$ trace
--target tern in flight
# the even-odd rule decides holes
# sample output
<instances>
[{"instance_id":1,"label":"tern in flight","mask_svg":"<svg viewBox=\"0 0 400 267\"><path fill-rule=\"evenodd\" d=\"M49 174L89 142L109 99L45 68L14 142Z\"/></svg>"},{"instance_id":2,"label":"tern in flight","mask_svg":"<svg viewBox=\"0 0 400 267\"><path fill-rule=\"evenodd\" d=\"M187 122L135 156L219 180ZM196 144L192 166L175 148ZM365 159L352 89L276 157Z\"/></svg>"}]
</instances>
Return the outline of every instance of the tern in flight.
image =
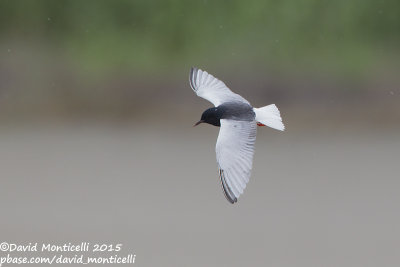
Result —
<instances>
[{"instance_id":1,"label":"tern in flight","mask_svg":"<svg viewBox=\"0 0 400 267\"><path fill-rule=\"evenodd\" d=\"M233 92L221 81L205 71L192 66L189 78L190 86L197 95L209 101L215 106L204 111L200 120L194 126L205 123L220 127L216 145L216 155L218 166L220 180L226 199L233 204L243 192L249 180L251 173L255 142L256 138L257 126L267 126L282 131L285 129L278 108L273 104L259 108L252 107L248 101L241 96Z\"/></svg>"}]
</instances>

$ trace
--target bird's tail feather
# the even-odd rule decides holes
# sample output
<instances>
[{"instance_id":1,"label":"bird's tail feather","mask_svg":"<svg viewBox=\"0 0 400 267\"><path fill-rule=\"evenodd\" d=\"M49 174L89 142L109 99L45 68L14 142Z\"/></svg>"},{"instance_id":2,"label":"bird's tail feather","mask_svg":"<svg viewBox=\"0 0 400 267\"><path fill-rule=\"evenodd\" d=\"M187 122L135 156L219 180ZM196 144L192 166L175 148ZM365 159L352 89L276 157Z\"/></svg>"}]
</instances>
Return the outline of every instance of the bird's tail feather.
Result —
<instances>
[{"instance_id":1,"label":"bird's tail feather","mask_svg":"<svg viewBox=\"0 0 400 267\"><path fill-rule=\"evenodd\" d=\"M270 105L259 108L254 108L254 111L256 115L256 121L272 128L279 130L284 131L285 127L283 123L282 124L282 119L279 111L275 104Z\"/></svg>"}]
</instances>

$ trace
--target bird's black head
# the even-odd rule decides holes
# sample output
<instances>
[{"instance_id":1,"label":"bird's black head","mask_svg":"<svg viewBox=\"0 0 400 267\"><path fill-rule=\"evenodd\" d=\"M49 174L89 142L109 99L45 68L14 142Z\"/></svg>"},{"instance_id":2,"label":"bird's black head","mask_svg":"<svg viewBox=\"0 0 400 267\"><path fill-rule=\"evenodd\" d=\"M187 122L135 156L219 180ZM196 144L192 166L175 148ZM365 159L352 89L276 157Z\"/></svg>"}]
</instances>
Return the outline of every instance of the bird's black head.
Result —
<instances>
[{"instance_id":1,"label":"bird's black head","mask_svg":"<svg viewBox=\"0 0 400 267\"><path fill-rule=\"evenodd\" d=\"M222 115L221 111L214 107L215 108L210 108L204 111L201 117L201 120L194 125L195 126L201 123L207 123L216 126L220 127L220 120Z\"/></svg>"}]
</instances>

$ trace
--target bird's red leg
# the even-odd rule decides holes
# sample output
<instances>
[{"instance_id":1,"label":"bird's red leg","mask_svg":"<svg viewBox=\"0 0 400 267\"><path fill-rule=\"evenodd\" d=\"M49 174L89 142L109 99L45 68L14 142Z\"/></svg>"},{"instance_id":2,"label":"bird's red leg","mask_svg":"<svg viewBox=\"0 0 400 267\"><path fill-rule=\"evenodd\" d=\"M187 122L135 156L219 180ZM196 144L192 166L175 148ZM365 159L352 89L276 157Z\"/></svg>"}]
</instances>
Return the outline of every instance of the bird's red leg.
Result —
<instances>
[{"instance_id":1,"label":"bird's red leg","mask_svg":"<svg viewBox=\"0 0 400 267\"><path fill-rule=\"evenodd\" d=\"M257 122L257 125L260 126L267 126L259 122Z\"/></svg>"}]
</instances>

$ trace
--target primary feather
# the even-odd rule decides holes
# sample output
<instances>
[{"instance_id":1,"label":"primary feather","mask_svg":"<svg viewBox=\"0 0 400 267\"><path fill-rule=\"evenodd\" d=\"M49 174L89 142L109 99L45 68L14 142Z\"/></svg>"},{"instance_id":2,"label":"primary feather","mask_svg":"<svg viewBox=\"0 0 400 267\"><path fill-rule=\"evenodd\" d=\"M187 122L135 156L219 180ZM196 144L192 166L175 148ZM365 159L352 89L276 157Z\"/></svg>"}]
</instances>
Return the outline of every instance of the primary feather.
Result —
<instances>
[{"instance_id":1,"label":"primary feather","mask_svg":"<svg viewBox=\"0 0 400 267\"><path fill-rule=\"evenodd\" d=\"M190 85L193 90L198 96L203 98L213 103L216 107L225 102L243 102L249 104L249 102L238 94L232 92L224 83L205 71L192 67L190 73L189 79Z\"/></svg>"},{"instance_id":2,"label":"primary feather","mask_svg":"<svg viewBox=\"0 0 400 267\"><path fill-rule=\"evenodd\" d=\"M232 203L236 202L237 198L242 194L249 180L251 173L254 151L254 147L256 139L256 134L257 126L255 121L240 121L221 119L221 128L218 137L216 147L216 155L218 164L220 171L220 177L226 198Z\"/></svg>"}]
</instances>

